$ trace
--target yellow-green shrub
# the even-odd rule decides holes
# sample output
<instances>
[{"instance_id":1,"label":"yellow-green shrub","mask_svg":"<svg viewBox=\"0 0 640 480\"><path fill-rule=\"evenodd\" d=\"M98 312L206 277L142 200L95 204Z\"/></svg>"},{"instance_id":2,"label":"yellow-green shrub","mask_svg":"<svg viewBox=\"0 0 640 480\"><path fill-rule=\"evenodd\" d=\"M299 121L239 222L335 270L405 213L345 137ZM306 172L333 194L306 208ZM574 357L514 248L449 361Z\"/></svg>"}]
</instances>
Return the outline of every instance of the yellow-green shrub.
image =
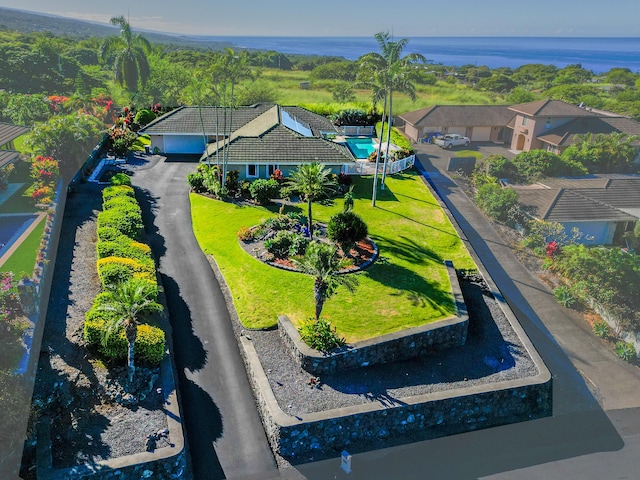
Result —
<instances>
[{"instance_id":1,"label":"yellow-green shrub","mask_svg":"<svg viewBox=\"0 0 640 480\"><path fill-rule=\"evenodd\" d=\"M134 189L130 186L124 185L118 186L110 186L105 188L102 193L103 203L115 197L124 196L135 197Z\"/></svg>"},{"instance_id":2,"label":"yellow-green shrub","mask_svg":"<svg viewBox=\"0 0 640 480\"><path fill-rule=\"evenodd\" d=\"M111 313L107 311L95 311L90 317L88 314L84 324L84 331L85 341L90 345L95 346L100 353L112 359L122 359L127 358L128 346L123 327L108 337L106 343L103 342L107 326L107 321L100 314L107 314ZM165 353L165 338L164 331L156 326L145 324L139 324L137 330L137 336L134 349L136 360L145 362L156 365L160 363Z\"/></svg>"},{"instance_id":3,"label":"yellow-green shrub","mask_svg":"<svg viewBox=\"0 0 640 480\"><path fill-rule=\"evenodd\" d=\"M111 227L116 229L125 235L131 238L137 238L141 232L143 227L141 211L129 210L119 207L104 211L98 214L98 228Z\"/></svg>"},{"instance_id":4,"label":"yellow-green shrub","mask_svg":"<svg viewBox=\"0 0 640 480\"><path fill-rule=\"evenodd\" d=\"M122 235L122 238L115 241L102 241L98 242L96 247L98 259L110 257L117 257L134 259L144 263L153 263L150 247L146 244L134 241Z\"/></svg>"},{"instance_id":5,"label":"yellow-green shrub","mask_svg":"<svg viewBox=\"0 0 640 480\"><path fill-rule=\"evenodd\" d=\"M156 277L155 266L153 262L147 263L129 258L111 256L99 259L97 262L98 273L104 289L108 285L117 285L126 281L132 278L142 278L156 284Z\"/></svg>"},{"instance_id":6,"label":"yellow-green shrub","mask_svg":"<svg viewBox=\"0 0 640 480\"><path fill-rule=\"evenodd\" d=\"M113 208L123 207L130 208L134 207L138 209L140 208L138 203L136 199L132 197L128 196L117 196L111 198L108 200L103 202L103 210L109 210Z\"/></svg>"}]
</instances>

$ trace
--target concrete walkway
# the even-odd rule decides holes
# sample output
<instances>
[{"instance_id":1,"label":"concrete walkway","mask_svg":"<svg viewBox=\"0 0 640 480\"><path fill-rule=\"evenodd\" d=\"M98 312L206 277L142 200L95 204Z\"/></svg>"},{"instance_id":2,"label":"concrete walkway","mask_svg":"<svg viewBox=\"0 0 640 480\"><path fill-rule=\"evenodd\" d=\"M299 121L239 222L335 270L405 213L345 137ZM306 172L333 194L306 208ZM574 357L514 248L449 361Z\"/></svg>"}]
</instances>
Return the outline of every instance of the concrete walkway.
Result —
<instances>
[{"instance_id":1,"label":"concrete walkway","mask_svg":"<svg viewBox=\"0 0 640 480\"><path fill-rule=\"evenodd\" d=\"M193 234L186 176L198 166L192 162L161 161L132 169L132 181L148 197L142 203L151 246L159 261L159 268L168 301L184 419L195 480L264 478L280 478L259 417L233 331L225 302L215 277Z\"/></svg>"}]
</instances>

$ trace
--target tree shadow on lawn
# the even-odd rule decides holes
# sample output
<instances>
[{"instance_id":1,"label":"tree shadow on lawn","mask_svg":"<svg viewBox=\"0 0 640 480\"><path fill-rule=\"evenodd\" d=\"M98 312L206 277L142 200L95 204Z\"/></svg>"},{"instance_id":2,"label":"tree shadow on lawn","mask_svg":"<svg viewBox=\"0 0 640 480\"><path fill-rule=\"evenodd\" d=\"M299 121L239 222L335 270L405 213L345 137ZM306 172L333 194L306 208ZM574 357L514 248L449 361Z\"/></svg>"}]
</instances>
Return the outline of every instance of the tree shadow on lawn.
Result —
<instances>
[{"instance_id":1,"label":"tree shadow on lawn","mask_svg":"<svg viewBox=\"0 0 640 480\"><path fill-rule=\"evenodd\" d=\"M431 262L442 265L445 259L440 256L437 252L417 243L413 239L400 235L401 236L391 238L380 235L370 235L370 238L375 241L379 249L379 254L383 257L390 255L397 257L416 265L422 265Z\"/></svg>"}]
</instances>

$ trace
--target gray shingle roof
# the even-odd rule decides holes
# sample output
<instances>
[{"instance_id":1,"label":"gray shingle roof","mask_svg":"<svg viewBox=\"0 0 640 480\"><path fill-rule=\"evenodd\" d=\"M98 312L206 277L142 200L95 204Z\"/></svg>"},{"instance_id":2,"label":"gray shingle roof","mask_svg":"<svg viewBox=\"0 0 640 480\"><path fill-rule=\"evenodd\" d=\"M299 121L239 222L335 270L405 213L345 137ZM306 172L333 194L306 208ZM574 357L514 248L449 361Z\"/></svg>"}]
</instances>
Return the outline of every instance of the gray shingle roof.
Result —
<instances>
[{"instance_id":1,"label":"gray shingle roof","mask_svg":"<svg viewBox=\"0 0 640 480\"><path fill-rule=\"evenodd\" d=\"M577 106L558 100L539 100L541 101L530 102L522 104L512 105L509 109L515 112L531 116L562 117L596 116L594 114Z\"/></svg>"},{"instance_id":2,"label":"gray shingle roof","mask_svg":"<svg viewBox=\"0 0 640 480\"><path fill-rule=\"evenodd\" d=\"M518 193L520 204L535 217L543 220L559 222L580 221L634 221L640 218L640 176L631 175L611 174L577 178L565 178L546 179L534 186L514 187Z\"/></svg>"},{"instance_id":3,"label":"gray shingle roof","mask_svg":"<svg viewBox=\"0 0 640 480\"><path fill-rule=\"evenodd\" d=\"M514 117L514 113L510 111L508 106L502 105L468 105L464 106L450 105L445 105L441 106L434 106L418 110L398 116L411 125L454 126L504 126Z\"/></svg>"},{"instance_id":4,"label":"gray shingle roof","mask_svg":"<svg viewBox=\"0 0 640 480\"><path fill-rule=\"evenodd\" d=\"M139 131L144 134L202 134L202 123L204 124L207 135L215 135L229 130L229 126L225 127L225 122L231 122L231 131L234 131L260 115L273 106L272 104L258 104L251 106L244 106L236 108L232 112L227 108L208 106L199 107L184 106L167 113L159 117ZM202 114L202 122L199 115Z\"/></svg>"},{"instance_id":5,"label":"gray shingle roof","mask_svg":"<svg viewBox=\"0 0 640 480\"><path fill-rule=\"evenodd\" d=\"M30 130L29 128L21 126L4 123L0 122L0 146L4 145Z\"/></svg>"},{"instance_id":6,"label":"gray shingle roof","mask_svg":"<svg viewBox=\"0 0 640 480\"><path fill-rule=\"evenodd\" d=\"M575 135L583 135L587 133L598 134L624 133L635 136L640 135L640 123L625 117L580 117L575 119L538 136L539 139L552 145L562 147L570 145L576 141Z\"/></svg>"}]
</instances>

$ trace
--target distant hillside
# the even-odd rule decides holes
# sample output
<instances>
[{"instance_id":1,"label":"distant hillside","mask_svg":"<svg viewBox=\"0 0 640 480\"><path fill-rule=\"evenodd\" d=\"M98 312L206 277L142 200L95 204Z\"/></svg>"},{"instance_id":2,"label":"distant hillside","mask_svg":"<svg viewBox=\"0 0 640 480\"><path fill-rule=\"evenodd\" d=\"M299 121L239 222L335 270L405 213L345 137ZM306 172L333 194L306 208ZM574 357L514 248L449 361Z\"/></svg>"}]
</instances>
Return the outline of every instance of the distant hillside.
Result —
<instances>
[{"instance_id":1,"label":"distant hillside","mask_svg":"<svg viewBox=\"0 0 640 480\"><path fill-rule=\"evenodd\" d=\"M81 38L96 37L105 37L118 34L118 28L103 24L57 16L0 7L0 30L7 30L23 32L50 32L57 36L69 36ZM233 43L225 42L209 41L205 40L199 41L176 35L171 35L139 30L150 42L155 43L196 48L204 48L218 50L228 47L233 47Z\"/></svg>"}]
</instances>

